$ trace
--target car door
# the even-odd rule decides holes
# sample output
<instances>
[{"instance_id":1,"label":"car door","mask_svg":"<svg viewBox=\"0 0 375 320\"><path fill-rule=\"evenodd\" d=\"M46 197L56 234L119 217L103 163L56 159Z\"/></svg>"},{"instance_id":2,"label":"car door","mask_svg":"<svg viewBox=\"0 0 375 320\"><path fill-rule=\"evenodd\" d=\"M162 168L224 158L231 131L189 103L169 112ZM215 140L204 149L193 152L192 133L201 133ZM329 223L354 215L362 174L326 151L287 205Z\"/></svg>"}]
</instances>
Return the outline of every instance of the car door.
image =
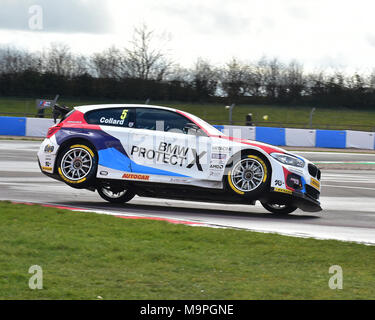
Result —
<instances>
[{"instance_id":1,"label":"car door","mask_svg":"<svg viewBox=\"0 0 375 320\"><path fill-rule=\"evenodd\" d=\"M168 182L173 183L175 177L182 177L185 179L202 179L207 176L207 171L208 163L207 158L210 151L208 137L200 137L194 134L187 134L186 125L192 121L179 114L170 110L143 107L136 109L136 123L129 136L129 149L128 151L132 161L132 172L141 174L152 175L147 178L153 181Z\"/></svg>"},{"instance_id":2,"label":"car door","mask_svg":"<svg viewBox=\"0 0 375 320\"><path fill-rule=\"evenodd\" d=\"M167 128L173 128L165 132L164 139L163 151L170 155L171 160L169 165L173 171L193 179L207 179L211 153L211 139L196 126L192 126L192 128L181 130L175 122L172 122ZM186 125L192 124L191 123L190 119L186 123Z\"/></svg>"}]
</instances>

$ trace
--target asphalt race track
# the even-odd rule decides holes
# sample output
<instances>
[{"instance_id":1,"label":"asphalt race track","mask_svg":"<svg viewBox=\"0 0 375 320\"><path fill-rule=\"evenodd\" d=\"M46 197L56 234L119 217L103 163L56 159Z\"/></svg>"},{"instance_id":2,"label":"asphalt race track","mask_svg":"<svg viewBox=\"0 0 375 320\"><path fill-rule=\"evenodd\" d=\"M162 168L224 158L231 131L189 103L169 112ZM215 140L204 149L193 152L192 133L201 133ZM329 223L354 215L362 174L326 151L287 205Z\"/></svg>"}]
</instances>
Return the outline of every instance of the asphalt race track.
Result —
<instances>
[{"instance_id":1,"label":"asphalt race track","mask_svg":"<svg viewBox=\"0 0 375 320\"><path fill-rule=\"evenodd\" d=\"M46 177L39 170L36 155L40 142L30 141L0 140L0 200L11 200L21 202L32 202L71 207L120 216L153 217L178 220L211 226L238 228L266 232L275 232L288 235L359 242L369 244L375 244L375 170L344 170L322 169L322 194L321 199L323 211L313 214L298 210L290 216L281 216L270 214L258 204L254 206L214 204L209 203L167 200L135 197L132 201L123 205L112 205L101 199L98 194L90 191L73 189L62 183ZM310 152L304 151L299 153L312 161L345 162L375 162L375 153L370 154L322 152Z\"/></svg>"}]
</instances>

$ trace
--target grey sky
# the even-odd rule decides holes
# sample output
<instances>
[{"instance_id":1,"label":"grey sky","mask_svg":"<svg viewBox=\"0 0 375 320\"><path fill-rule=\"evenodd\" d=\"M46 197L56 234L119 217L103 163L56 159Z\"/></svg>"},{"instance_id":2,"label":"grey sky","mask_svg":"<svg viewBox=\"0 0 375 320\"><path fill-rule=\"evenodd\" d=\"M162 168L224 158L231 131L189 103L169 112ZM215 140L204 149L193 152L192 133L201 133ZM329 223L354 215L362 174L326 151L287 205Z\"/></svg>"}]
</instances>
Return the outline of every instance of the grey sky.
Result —
<instances>
[{"instance_id":1,"label":"grey sky","mask_svg":"<svg viewBox=\"0 0 375 320\"><path fill-rule=\"evenodd\" d=\"M310 69L347 67L353 70L375 68L375 1L371 0L223 0L59 0L0 0L0 45L8 45L19 46L35 50L48 47L51 42L63 42L68 44L73 51L86 54L100 51L112 45L119 47L126 46L131 38L133 27L145 22L151 28L159 33L167 33L171 35L169 47L175 61L187 66L193 63L197 57L202 57L220 65L235 56L244 61L260 59L263 55L270 57L277 57L284 61L296 59ZM28 7L34 4L42 5L44 12L44 29L40 31L29 31L28 26Z\"/></svg>"},{"instance_id":2,"label":"grey sky","mask_svg":"<svg viewBox=\"0 0 375 320\"><path fill-rule=\"evenodd\" d=\"M199 34L216 34L218 33L227 35L228 34L246 32L251 25L251 21L246 14L241 13L240 7L233 6L237 12L229 11L226 7L205 5L205 1L195 4L190 3L187 1L185 2L181 2L178 6L172 6L170 4L161 4L157 1L154 7L155 13L165 15L170 19L177 19L183 21Z\"/></svg>"},{"instance_id":3,"label":"grey sky","mask_svg":"<svg viewBox=\"0 0 375 320\"><path fill-rule=\"evenodd\" d=\"M111 29L111 21L106 3L106 1L100 0L64 0L60 1L54 0L0 0L0 29L19 30L29 31L29 18L30 20L29 8L34 5L39 5L43 10L43 32L53 32L72 33L76 32L89 33L108 33Z\"/></svg>"}]
</instances>

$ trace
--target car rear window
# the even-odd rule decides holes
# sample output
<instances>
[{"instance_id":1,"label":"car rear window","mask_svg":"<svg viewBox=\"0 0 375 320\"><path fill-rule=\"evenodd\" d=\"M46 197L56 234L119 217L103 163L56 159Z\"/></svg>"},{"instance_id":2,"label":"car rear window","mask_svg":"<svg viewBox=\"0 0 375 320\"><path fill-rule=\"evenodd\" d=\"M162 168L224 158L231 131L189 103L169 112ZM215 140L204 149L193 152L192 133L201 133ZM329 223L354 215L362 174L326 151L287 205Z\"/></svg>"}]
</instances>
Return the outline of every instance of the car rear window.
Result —
<instances>
[{"instance_id":1,"label":"car rear window","mask_svg":"<svg viewBox=\"0 0 375 320\"><path fill-rule=\"evenodd\" d=\"M101 109L90 111L85 114L85 118L87 123L91 124L112 126L125 127L133 127L135 122L135 110L132 108L109 108L107 109Z\"/></svg>"},{"instance_id":2,"label":"car rear window","mask_svg":"<svg viewBox=\"0 0 375 320\"><path fill-rule=\"evenodd\" d=\"M67 119L70 115L76 111L74 109L72 110L63 116L59 122L60 123L61 123Z\"/></svg>"}]
</instances>

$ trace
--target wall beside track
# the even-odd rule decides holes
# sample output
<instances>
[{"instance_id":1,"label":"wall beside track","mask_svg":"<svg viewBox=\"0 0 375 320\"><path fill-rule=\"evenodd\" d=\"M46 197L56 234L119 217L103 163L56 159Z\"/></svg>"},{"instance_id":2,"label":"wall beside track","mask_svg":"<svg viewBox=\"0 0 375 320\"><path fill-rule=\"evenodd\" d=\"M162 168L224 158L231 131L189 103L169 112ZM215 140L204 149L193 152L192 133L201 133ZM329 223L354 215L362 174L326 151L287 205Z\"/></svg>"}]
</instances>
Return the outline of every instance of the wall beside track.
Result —
<instances>
[{"instance_id":1,"label":"wall beside track","mask_svg":"<svg viewBox=\"0 0 375 320\"><path fill-rule=\"evenodd\" d=\"M347 130L330 130L308 129L283 128L267 127L256 127L216 125L216 128L225 134L238 138L254 140L280 146L311 147L334 148L348 148L371 149L375 149L375 132L367 132Z\"/></svg>"},{"instance_id":2,"label":"wall beside track","mask_svg":"<svg viewBox=\"0 0 375 320\"><path fill-rule=\"evenodd\" d=\"M267 127L241 126L219 125L214 126L224 134L238 138L254 140L280 146L311 147L338 148L348 148L375 149L375 132L369 132L346 130L330 130L308 129L283 128ZM54 125L53 119L41 118L11 117L2 116L0 119L0 135L11 136L45 137L47 132L48 128Z\"/></svg>"},{"instance_id":3,"label":"wall beside track","mask_svg":"<svg viewBox=\"0 0 375 320\"><path fill-rule=\"evenodd\" d=\"M39 137L45 137L47 133L49 127L54 125L53 119L17 117L10 117L0 116L0 135L9 136L16 136Z\"/></svg>"},{"instance_id":4,"label":"wall beside track","mask_svg":"<svg viewBox=\"0 0 375 320\"><path fill-rule=\"evenodd\" d=\"M0 118L0 135L23 136L27 135L26 134L26 118L24 117L9 117L3 116L1 117Z\"/></svg>"},{"instance_id":5,"label":"wall beside track","mask_svg":"<svg viewBox=\"0 0 375 320\"><path fill-rule=\"evenodd\" d=\"M24 135L31 137L45 137L49 128L55 124L53 119L35 118L26 118L26 134Z\"/></svg>"}]
</instances>

